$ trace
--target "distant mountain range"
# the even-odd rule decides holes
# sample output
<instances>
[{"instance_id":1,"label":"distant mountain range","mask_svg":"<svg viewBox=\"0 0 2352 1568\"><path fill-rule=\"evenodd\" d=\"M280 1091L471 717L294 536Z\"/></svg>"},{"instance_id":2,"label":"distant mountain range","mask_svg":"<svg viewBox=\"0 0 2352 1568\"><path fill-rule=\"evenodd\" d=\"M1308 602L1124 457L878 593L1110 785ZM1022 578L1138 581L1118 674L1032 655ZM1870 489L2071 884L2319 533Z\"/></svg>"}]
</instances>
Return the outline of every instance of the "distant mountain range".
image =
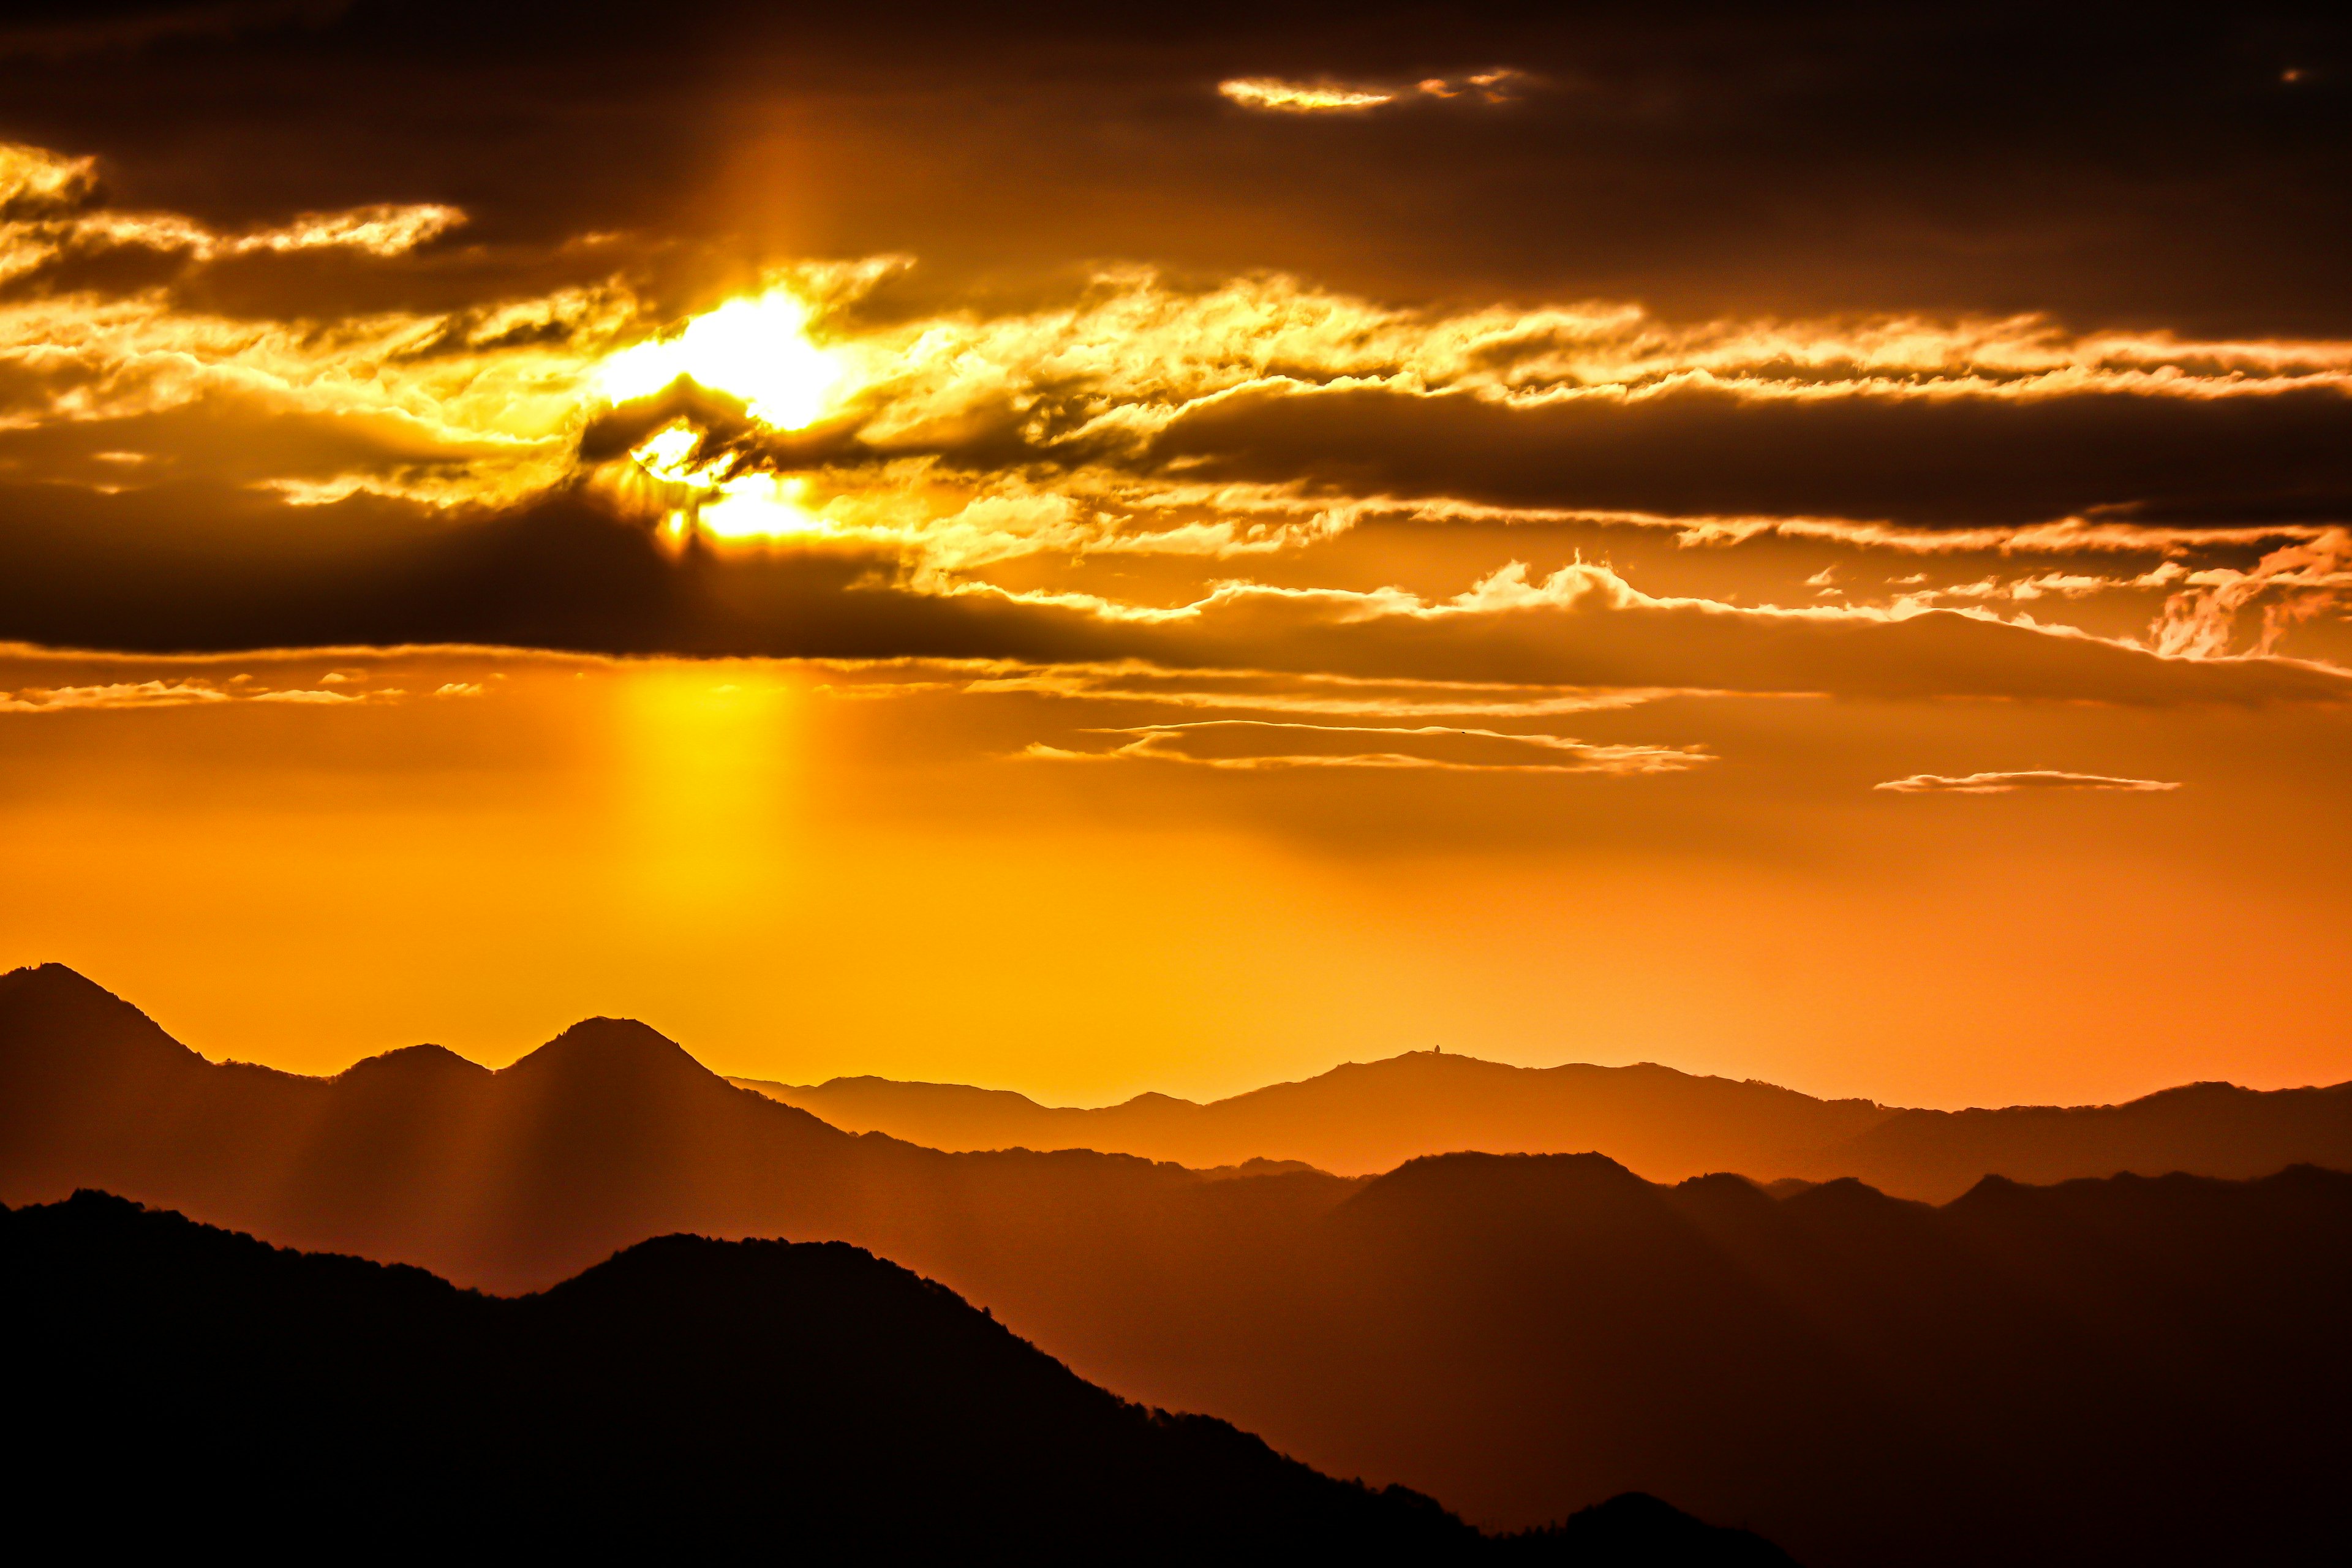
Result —
<instances>
[{"instance_id":1,"label":"distant mountain range","mask_svg":"<svg viewBox=\"0 0 2352 1568\"><path fill-rule=\"evenodd\" d=\"M1751 1534L1711 1528L1644 1497L1625 1496L1538 1533L1485 1538L1423 1496L1328 1479L1219 1420L1147 1410L1089 1384L947 1290L850 1246L668 1237L644 1242L543 1294L513 1300L459 1290L427 1274L337 1256L292 1252L87 1191L58 1205L0 1212L0 1332L12 1348L11 1424L39 1437L11 1463L19 1531L38 1513L89 1552L355 1556L571 1551L675 1561L773 1555L830 1561L1143 1563L1371 1561L1794 1568L1786 1555Z\"/></svg>"},{"instance_id":2,"label":"distant mountain range","mask_svg":"<svg viewBox=\"0 0 2352 1568\"><path fill-rule=\"evenodd\" d=\"M2035 1187L1991 1179L1939 1209L1891 1198L1850 1179L1765 1191L1734 1175L1654 1185L1600 1154L1432 1156L1366 1180L1298 1169L1206 1173L1100 1152L950 1153L840 1129L718 1079L643 1025L596 1019L495 1074L429 1047L391 1053L328 1080L203 1061L128 1005L54 966L0 976L0 1201L22 1205L98 1186L281 1242L424 1265L461 1282L512 1291L549 1287L633 1243L674 1232L853 1242L942 1282L1093 1381L1131 1398L1228 1419L1328 1474L1410 1485L1486 1528L1532 1526L1629 1490L1758 1531L1817 1568L2133 1562L2138 1568L2310 1561L2313 1539L2340 1539L2339 1479L2352 1455L2352 1371L2340 1344L2352 1313L2352 1176L2301 1165L2255 1181L2131 1176Z\"/></svg>"},{"instance_id":3,"label":"distant mountain range","mask_svg":"<svg viewBox=\"0 0 2352 1568\"><path fill-rule=\"evenodd\" d=\"M1374 1174L1423 1155L1467 1150L1493 1152L1602 1152L1650 1180L1670 1182L1727 1170L1762 1180L1858 1178L1891 1194L1945 1203L1991 1173L2036 1184L2127 1173L2256 1177L2300 1162L2352 1169L2352 1084L2263 1092L2214 1082L2185 1086L2116 1106L1940 1110L1895 1109L1860 1100L1823 1100L1760 1082L1693 1076L1654 1064L1524 1068L1448 1053L1415 1052L1202 1104L1153 1093L1100 1109L1049 1108L1010 1091L856 1076L802 1087L742 1077L730 1079L854 1131L872 1131L946 1150L1085 1148L1211 1167L1257 1158L1299 1162L1341 1174Z\"/></svg>"}]
</instances>

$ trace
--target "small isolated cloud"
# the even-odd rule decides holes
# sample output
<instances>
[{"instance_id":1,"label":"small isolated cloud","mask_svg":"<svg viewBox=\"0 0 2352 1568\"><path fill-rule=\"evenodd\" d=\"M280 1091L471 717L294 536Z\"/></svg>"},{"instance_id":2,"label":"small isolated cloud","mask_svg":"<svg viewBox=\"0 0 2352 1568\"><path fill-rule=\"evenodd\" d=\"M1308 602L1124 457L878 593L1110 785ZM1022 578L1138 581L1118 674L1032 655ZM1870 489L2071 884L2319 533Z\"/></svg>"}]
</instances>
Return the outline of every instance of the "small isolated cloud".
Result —
<instances>
[{"instance_id":1,"label":"small isolated cloud","mask_svg":"<svg viewBox=\"0 0 2352 1568\"><path fill-rule=\"evenodd\" d=\"M2044 790L2093 790L2139 793L2169 792L2182 787L2179 783L2100 775L2050 770L2033 770L2016 772L1988 772L1958 777L1923 773L1874 784L1877 791L1908 794L1956 793L1979 795Z\"/></svg>"},{"instance_id":2,"label":"small isolated cloud","mask_svg":"<svg viewBox=\"0 0 2352 1568\"><path fill-rule=\"evenodd\" d=\"M1513 68L1504 68L1452 79L1433 77L1417 83L1417 89L1423 94L1443 99L1454 99L1470 95L1488 103L1500 103L1509 100L1529 79L1526 73Z\"/></svg>"},{"instance_id":3,"label":"small isolated cloud","mask_svg":"<svg viewBox=\"0 0 2352 1568\"><path fill-rule=\"evenodd\" d=\"M1530 79L1525 72L1505 68L1453 78L1433 77L1403 86L1289 81L1274 78L1233 79L1219 83L1219 94L1244 108L1286 113L1360 112L1418 97L1501 103L1510 100Z\"/></svg>"},{"instance_id":4,"label":"small isolated cloud","mask_svg":"<svg viewBox=\"0 0 2352 1568\"><path fill-rule=\"evenodd\" d=\"M1273 111L1300 113L1365 110L1393 101L1398 94L1380 89L1290 82L1270 78L1234 79L1219 83L1220 94L1243 107Z\"/></svg>"}]
</instances>

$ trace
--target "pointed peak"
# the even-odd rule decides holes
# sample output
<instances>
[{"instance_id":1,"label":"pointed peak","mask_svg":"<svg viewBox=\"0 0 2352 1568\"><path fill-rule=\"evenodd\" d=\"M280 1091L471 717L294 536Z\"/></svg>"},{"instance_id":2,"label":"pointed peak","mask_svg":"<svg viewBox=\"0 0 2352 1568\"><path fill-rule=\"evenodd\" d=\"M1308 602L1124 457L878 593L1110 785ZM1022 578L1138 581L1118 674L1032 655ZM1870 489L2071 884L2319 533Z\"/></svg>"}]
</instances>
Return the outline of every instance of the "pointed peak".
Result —
<instances>
[{"instance_id":1,"label":"pointed peak","mask_svg":"<svg viewBox=\"0 0 2352 1568\"><path fill-rule=\"evenodd\" d=\"M60 963L20 968L0 976L0 1037L47 1056L62 1050L85 1059L93 1048L114 1054L127 1050L134 1057L159 1062L199 1062L202 1058L169 1036L136 1006Z\"/></svg>"},{"instance_id":2,"label":"pointed peak","mask_svg":"<svg viewBox=\"0 0 2352 1568\"><path fill-rule=\"evenodd\" d=\"M723 1087L725 1081L698 1061L679 1044L638 1020L597 1016L576 1023L503 1071L530 1077L541 1073L648 1076L705 1079Z\"/></svg>"}]
</instances>

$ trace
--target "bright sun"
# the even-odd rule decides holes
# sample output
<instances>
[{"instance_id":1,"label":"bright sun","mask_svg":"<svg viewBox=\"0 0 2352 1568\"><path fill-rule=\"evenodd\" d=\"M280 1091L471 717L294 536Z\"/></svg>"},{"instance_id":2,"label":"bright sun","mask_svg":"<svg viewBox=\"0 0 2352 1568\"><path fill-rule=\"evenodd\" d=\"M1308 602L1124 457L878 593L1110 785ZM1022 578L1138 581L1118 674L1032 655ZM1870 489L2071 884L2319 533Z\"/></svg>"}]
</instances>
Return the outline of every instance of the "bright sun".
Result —
<instances>
[{"instance_id":1,"label":"bright sun","mask_svg":"<svg viewBox=\"0 0 2352 1568\"><path fill-rule=\"evenodd\" d=\"M597 390L609 402L619 403L657 393L684 374L706 388L743 398L751 419L775 429L805 426L824 414L845 374L838 356L814 344L807 337L808 308L796 295L780 288L757 297L735 300L693 320L678 333L626 349L606 360L598 372ZM640 466L657 479L702 489L698 500L670 520L673 529L695 527L714 537L749 540L824 531L824 522L800 504L806 481L758 473L712 479L700 469L698 434L681 423L656 432L631 453Z\"/></svg>"},{"instance_id":2,"label":"bright sun","mask_svg":"<svg viewBox=\"0 0 2352 1568\"><path fill-rule=\"evenodd\" d=\"M615 404L658 392L684 374L703 386L744 399L753 419L775 428L798 428L822 416L845 373L837 357L810 342L806 334L808 310L803 300L780 288L757 297L732 300L692 321L677 335L636 345L606 359L598 374L598 390Z\"/></svg>"}]
</instances>

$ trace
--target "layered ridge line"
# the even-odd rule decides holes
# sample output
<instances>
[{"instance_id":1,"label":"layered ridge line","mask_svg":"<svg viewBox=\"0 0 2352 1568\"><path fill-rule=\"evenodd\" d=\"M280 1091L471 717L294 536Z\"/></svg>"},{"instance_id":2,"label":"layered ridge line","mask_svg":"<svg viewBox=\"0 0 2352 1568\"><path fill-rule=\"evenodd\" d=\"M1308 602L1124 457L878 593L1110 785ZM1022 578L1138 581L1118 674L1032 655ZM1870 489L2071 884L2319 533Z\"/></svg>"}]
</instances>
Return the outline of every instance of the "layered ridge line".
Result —
<instances>
[{"instance_id":1,"label":"layered ridge line","mask_svg":"<svg viewBox=\"0 0 2352 1568\"><path fill-rule=\"evenodd\" d=\"M0 1189L13 1204L98 1185L278 1241L407 1263L515 1293L548 1288L635 1242L677 1232L853 1243L949 1287L1088 1379L1146 1405L1213 1413L1327 1473L1412 1487L1486 1530L1531 1528L1631 1489L1752 1529L1816 1565L2277 1562L2334 1526L2347 1385L2335 1345L2352 1296L2352 1175L2301 1165L2256 1180L2120 1176L2034 1187L1992 1177L1939 1208L1894 1198L1852 1179L1763 1187L1729 1174L1658 1185L1599 1153L1428 1156L1370 1180L1295 1169L1225 1175L1088 1151L951 1154L838 1128L721 1081L644 1025L596 1019L497 1074L430 1048L393 1053L327 1081L202 1060L121 1000L54 968L0 980Z\"/></svg>"}]
</instances>

